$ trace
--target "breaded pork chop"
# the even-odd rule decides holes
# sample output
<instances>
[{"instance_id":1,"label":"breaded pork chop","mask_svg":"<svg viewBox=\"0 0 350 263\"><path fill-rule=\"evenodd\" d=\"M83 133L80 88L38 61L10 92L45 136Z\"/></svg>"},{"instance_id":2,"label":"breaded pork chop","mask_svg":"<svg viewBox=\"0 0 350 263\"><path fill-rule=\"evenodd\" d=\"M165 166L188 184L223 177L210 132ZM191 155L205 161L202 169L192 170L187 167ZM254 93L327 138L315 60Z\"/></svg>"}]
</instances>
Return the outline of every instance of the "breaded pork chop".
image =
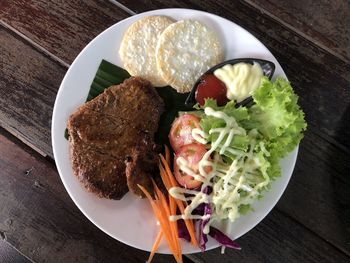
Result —
<instances>
[{"instance_id":1,"label":"breaded pork chop","mask_svg":"<svg viewBox=\"0 0 350 263\"><path fill-rule=\"evenodd\" d=\"M101 197L113 199L121 199L128 191L125 160L132 154L132 149L137 148L141 144L145 134L153 141L155 131L157 131L159 118L164 109L164 103L155 90L148 81L138 77L131 77L123 82L122 84L110 87L97 97L78 108L69 118L67 128L68 128L70 147L70 156L74 173L88 190L95 193Z\"/></svg>"}]
</instances>

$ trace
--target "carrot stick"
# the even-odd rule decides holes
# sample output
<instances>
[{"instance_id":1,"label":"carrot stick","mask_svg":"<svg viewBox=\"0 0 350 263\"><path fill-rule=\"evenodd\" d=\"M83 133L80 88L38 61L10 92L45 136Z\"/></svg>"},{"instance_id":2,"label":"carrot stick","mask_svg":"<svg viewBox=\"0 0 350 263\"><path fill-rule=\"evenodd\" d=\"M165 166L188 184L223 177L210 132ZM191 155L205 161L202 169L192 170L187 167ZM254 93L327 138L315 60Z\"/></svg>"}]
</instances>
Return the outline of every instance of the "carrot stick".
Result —
<instances>
[{"instance_id":1,"label":"carrot stick","mask_svg":"<svg viewBox=\"0 0 350 263\"><path fill-rule=\"evenodd\" d=\"M153 245L150 255L147 261L145 262L147 263L151 263L152 260L160 244L160 242L163 236L163 234L162 230L160 230Z\"/></svg>"},{"instance_id":2,"label":"carrot stick","mask_svg":"<svg viewBox=\"0 0 350 263\"><path fill-rule=\"evenodd\" d=\"M160 164L159 166L162 179L164 184L165 184L168 191L171 187L170 183L168 179L168 177L164 169ZM170 215L176 215L176 209L177 205L175 200L170 194L169 196L169 201ZM177 224L176 222L172 222L170 223L174 225L174 229L175 233L178 233L177 228ZM176 234L176 239L178 239L178 234Z\"/></svg>"},{"instance_id":3,"label":"carrot stick","mask_svg":"<svg viewBox=\"0 0 350 263\"><path fill-rule=\"evenodd\" d=\"M159 165L160 173L163 183L168 191L169 191L169 190L171 187L171 183L169 179L165 170L161 164L160 162Z\"/></svg>"},{"instance_id":4,"label":"carrot stick","mask_svg":"<svg viewBox=\"0 0 350 263\"><path fill-rule=\"evenodd\" d=\"M161 163L159 163L159 167L162 180L168 191L171 187L171 184L169 180L168 176ZM174 240L177 247L180 252L180 256L181 254L181 247L179 243L178 236L178 232L177 223L175 220L174 222L170 222L174 235ZM170 194L169 196L169 206L170 212L169 217L172 215L176 215L176 209L177 205L175 200Z\"/></svg>"},{"instance_id":5,"label":"carrot stick","mask_svg":"<svg viewBox=\"0 0 350 263\"><path fill-rule=\"evenodd\" d=\"M171 183L170 182L167 174L161 163L159 163L160 174L163 182L168 192L171 187ZM176 202L172 196L170 194L169 197L169 202L171 215L176 215Z\"/></svg>"},{"instance_id":6,"label":"carrot stick","mask_svg":"<svg viewBox=\"0 0 350 263\"><path fill-rule=\"evenodd\" d=\"M169 199L169 203L171 215L176 215L176 209L177 205L176 202L173 197L170 196Z\"/></svg>"},{"instance_id":7,"label":"carrot stick","mask_svg":"<svg viewBox=\"0 0 350 263\"><path fill-rule=\"evenodd\" d=\"M167 219L168 218L171 229L172 237L175 247L179 257L181 256L181 248L179 242L178 236L177 223L175 222L170 221L171 212L165 197L156 184L152 178L152 181L156 194L161 202L162 207L162 214L166 215ZM169 201L171 200L174 202L173 198L169 195Z\"/></svg>"},{"instance_id":8,"label":"carrot stick","mask_svg":"<svg viewBox=\"0 0 350 263\"><path fill-rule=\"evenodd\" d=\"M157 215L158 218L162 229L165 233L166 240L171 251L177 262L179 262L179 259L177 250L173 240L169 223L165 217L164 219L164 213L162 208L158 208L160 209Z\"/></svg>"},{"instance_id":9,"label":"carrot stick","mask_svg":"<svg viewBox=\"0 0 350 263\"><path fill-rule=\"evenodd\" d=\"M161 163L160 162L159 166L161 177L165 186L169 192L170 187L171 189L171 184L169 180L168 176ZM177 208L176 200L170 195L169 194L169 198L170 214L172 215L176 215L176 206ZM177 233L177 224L178 223L174 222L176 230Z\"/></svg>"},{"instance_id":10,"label":"carrot stick","mask_svg":"<svg viewBox=\"0 0 350 263\"><path fill-rule=\"evenodd\" d=\"M164 169L161 164L159 165L160 173L161 177L164 184L168 192L171 187L170 183L168 179L168 177ZM169 203L171 215L176 215L176 207L177 205L175 200L170 194L169 196Z\"/></svg>"},{"instance_id":11,"label":"carrot stick","mask_svg":"<svg viewBox=\"0 0 350 263\"><path fill-rule=\"evenodd\" d=\"M161 165L164 170L165 168L165 171L172 187L177 187L178 185L171 171L169 166L163 156L160 154ZM186 227L189 233L191 238L191 242L194 246L198 246L198 244L195 233L194 225L192 220L186 219L185 222ZM184 204L181 200L175 199L175 201L181 213L184 214L185 208Z\"/></svg>"},{"instance_id":12,"label":"carrot stick","mask_svg":"<svg viewBox=\"0 0 350 263\"><path fill-rule=\"evenodd\" d=\"M142 191L150 202L154 212L160 224L162 231L164 234L169 247L173 254L177 262L181 263L182 261L181 252L179 248L174 239L174 234L172 230L173 230L169 221L169 218L170 214L168 205L167 205L165 197L158 187L155 187L156 195L156 200L153 200L151 196L145 188L140 185L137 186L142 190Z\"/></svg>"},{"instance_id":13,"label":"carrot stick","mask_svg":"<svg viewBox=\"0 0 350 263\"><path fill-rule=\"evenodd\" d=\"M164 234L166 238L166 240L170 249L174 255L175 258L177 258L177 255L174 244L173 244L169 227L168 227L165 219L164 216L161 211L157 206L154 212L160 224L162 231Z\"/></svg>"},{"instance_id":14,"label":"carrot stick","mask_svg":"<svg viewBox=\"0 0 350 263\"><path fill-rule=\"evenodd\" d=\"M164 218L164 214L160 213L159 206L156 204L160 201L158 200L153 200L151 196L145 188L140 185L137 186L142 190L142 191L145 195L149 201L157 218L160 223L164 233L168 242L168 244L172 251L174 250L173 247L174 246L170 243L171 239L170 236L171 236L169 232L169 228L166 227L166 224ZM158 201L157 203L154 201Z\"/></svg>"},{"instance_id":15,"label":"carrot stick","mask_svg":"<svg viewBox=\"0 0 350 263\"><path fill-rule=\"evenodd\" d=\"M173 254L177 261L177 262L181 262L182 261L181 257L181 253L179 247L179 245L175 237L175 231L174 226L173 228L171 222L169 222L170 212L169 214L169 209L167 206L166 201L164 195L163 197L161 196L159 200L159 207L162 218L161 225L163 223L167 225L165 226L169 232L168 233L168 243L171 243L171 246ZM177 237L177 232L176 235Z\"/></svg>"},{"instance_id":16,"label":"carrot stick","mask_svg":"<svg viewBox=\"0 0 350 263\"><path fill-rule=\"evenodd\" d=\"M160 158L161 162L162 163L164 168L168 175L168 177L171 183L172 187L174 187L178 186L178 183L177 182L173 176L169 166L163 156L163 155L160 154Z\"/></svg>"}]
</instances>

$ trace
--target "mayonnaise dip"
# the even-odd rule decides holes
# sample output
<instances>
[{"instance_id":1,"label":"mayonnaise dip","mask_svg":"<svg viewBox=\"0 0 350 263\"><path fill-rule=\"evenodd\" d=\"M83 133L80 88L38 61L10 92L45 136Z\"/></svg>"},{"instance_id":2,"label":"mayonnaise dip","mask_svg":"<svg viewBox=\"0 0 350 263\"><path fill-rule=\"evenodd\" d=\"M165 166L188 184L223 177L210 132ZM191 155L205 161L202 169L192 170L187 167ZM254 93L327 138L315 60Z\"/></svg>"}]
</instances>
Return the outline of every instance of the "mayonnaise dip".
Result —
<instances>
[{"instance_id":1,"label":"mayonnaise dip","mask_svg":"<svg viewBox=\"0 0 350 263\"><path fill-rule=\"evenodd\" d=\"M253 91L259 87L260 83L263 73L261 66L257 63L251 64L242 62L232 65L228 64L214 71L214 75L219 79L226 85L227 91L227 98L231 100L235 100L238 102L240 102L252 95Z\"/></svg>"}]
</instances>

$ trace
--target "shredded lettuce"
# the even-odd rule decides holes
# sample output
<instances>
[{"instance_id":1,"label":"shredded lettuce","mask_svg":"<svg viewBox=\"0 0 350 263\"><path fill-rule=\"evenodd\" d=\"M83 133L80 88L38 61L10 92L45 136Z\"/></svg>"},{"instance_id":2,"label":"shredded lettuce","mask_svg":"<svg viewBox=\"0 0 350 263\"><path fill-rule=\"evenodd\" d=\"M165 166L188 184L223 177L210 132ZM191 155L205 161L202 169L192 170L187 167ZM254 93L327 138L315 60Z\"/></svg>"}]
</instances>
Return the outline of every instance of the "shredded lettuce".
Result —
<instances>
[{"instance_id":1,"label":"shredded lettuce","mask_svg":"<svg viewBox=\"0 0 350 263\"><path fill-rule=\"evenodd\" d=\"M250 210L250 205L254 199L262 198L262 192L270 187L270 182L281 175L279 161L296 147L302 138L307 125L304 119L304 114L297 103L299 98L294 92L289 82L283 78L278 78L273 82L263 76L260 86L253 94L254 105L250 107L236 107L235 102L231 101L224 106L218 106L214 99L207 99L202 109L209 107L216 111L224 112L228 116L234 118L240 128L245 129L245 134L234 135L226 150L221 152L223 163L229 167L232 163L237 162L236 178L244 177L239 187L251 188L247 191L241 189L237 190L234 181L231 174L227 180L223 176L214 178L213 196L214 208L214 214L221 219L228 218L233 220L239 216L238 214L244 214ZM210 145L218 139L219 133L213 131L213 129L226 127L226 123L224 119L203 114L200 124ZM228 136L226 134L216 150L217 155L224 146ZM232 182L231 193L227 191L228 183L224 180ZM233 200L234 204L229 206L225 200Z\"/></svg>"}]
</instances>

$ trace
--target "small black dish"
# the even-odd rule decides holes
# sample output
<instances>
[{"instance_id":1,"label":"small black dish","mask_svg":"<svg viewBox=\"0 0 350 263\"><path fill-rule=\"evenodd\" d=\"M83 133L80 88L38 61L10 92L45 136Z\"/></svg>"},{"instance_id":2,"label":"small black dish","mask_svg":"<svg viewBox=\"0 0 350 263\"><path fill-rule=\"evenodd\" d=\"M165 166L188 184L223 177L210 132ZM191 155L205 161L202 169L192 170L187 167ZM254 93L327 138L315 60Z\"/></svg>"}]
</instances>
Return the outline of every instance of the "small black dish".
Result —
<instances>
[{"instance_id":1,"label":"small black dish","mask_svg":"<svg viewBox=\"0 0 350 263\"><path fill-rule=\"evenodd\" d=\"M261 66L264 75L271 79L275 70L275 65L273 62L265 60L253 58L241 58L237 59L233 59L225 61L211 68L203 74L202 75L195 83L192 89L185 102L185 106L192 107L196 104L195 95L197 88L201 80L202 76L206 75L207 74L213 74L213 72L217 69L229 64L233 65L241 62L248 63L253 65L255 61L257 63ZM248 98L236 104L237 107L242 106L247 106L251 105L253 101L252 97L248 97Z\"/></svg>"}]
</instances>

